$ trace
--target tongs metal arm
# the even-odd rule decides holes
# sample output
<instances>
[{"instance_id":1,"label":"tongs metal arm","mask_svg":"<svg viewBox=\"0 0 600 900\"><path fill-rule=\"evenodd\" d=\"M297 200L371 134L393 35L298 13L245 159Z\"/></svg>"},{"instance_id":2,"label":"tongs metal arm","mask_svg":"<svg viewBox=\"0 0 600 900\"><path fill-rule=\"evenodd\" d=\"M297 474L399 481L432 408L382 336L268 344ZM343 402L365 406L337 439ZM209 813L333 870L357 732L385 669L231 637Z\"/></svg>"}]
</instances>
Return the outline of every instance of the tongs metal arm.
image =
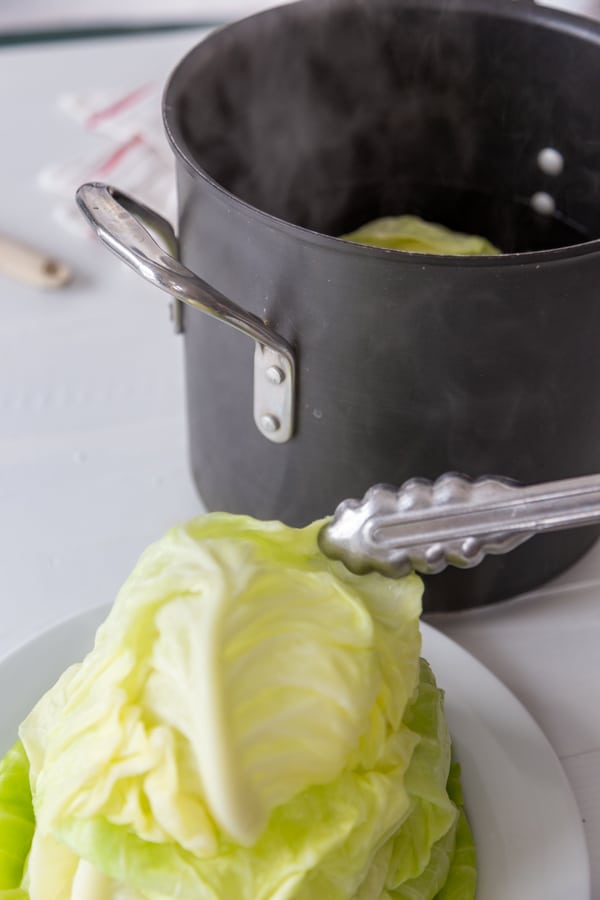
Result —
<instances>
[{"instance_id":1,"label":"tongs metal arm","mask_svg":"<svg viewBox=\"0 0 600 900\"><path fill-rule=\"evenodd\" d=\"M321 548L326 555L340 560L351 570L361 574L375 570L392 577L404 575L413 569L424 574L436 574L450 565L465 568L477 566L487 554L500 554L508 552L537 533L583 526L600 522L600 474L529 486L521 486L500 478L483 478L474 481L462 475L449 473L432 482L422 479L412 479L397 489L382 484L370 489L362 501L348 500L340 504L331 520L322 529L319 539Z\"/></svg>"}]
</instances>

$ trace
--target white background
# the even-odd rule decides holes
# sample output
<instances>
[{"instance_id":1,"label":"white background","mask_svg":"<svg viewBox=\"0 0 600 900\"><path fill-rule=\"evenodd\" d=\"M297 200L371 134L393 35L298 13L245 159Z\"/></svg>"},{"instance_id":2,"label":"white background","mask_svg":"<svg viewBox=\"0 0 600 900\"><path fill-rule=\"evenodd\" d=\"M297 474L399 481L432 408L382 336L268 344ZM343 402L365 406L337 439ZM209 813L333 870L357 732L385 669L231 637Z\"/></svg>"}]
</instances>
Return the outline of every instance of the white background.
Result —
<instances>
[{"instance_id":1,"label":"white background","mask_svg":"<svg viewBox=\"0 0 600 900\"><path fill-rule=\"evenodd\" d=\"M36 0L0 0L0 30L66 25L107 23L112 22L126 23L139 21L156 22L209 19L219 21L238 17L269 6L277 5L277 0L265 3L260 0L125 0ZM600 0L546 0L546 5L559 7L587 15L600 16Z\"/></svg>"}]
</instances>

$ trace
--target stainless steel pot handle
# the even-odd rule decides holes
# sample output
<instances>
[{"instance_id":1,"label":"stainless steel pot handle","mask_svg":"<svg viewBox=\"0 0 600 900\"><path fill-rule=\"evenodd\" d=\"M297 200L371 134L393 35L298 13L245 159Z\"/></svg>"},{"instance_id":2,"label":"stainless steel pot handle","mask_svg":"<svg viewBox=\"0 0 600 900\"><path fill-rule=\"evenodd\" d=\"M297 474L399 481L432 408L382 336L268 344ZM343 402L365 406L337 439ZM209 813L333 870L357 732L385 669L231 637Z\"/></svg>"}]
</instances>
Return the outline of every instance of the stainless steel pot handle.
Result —
<instances>
[{"instance_id":1,"label":"stainless steel pot handle","mask_svg":"<svg viewBox=\"0 0 600 900\"><path fill-rule=\"evenodd\" d=\"M204 281L175 258L177 240L170 224L157 213L115 188L100 182L81 185L76 194L77 203L100 240L133 270L174 298L227 324L256 341L254 360L254 419L259 430L269 441L283 444L292 437L294 429L295 385L295 354L288 342L256 316L240 307ZM144 224L149 226L162 237L170 252L166 251L153 239Z\"/></svg>"}]
</instances>

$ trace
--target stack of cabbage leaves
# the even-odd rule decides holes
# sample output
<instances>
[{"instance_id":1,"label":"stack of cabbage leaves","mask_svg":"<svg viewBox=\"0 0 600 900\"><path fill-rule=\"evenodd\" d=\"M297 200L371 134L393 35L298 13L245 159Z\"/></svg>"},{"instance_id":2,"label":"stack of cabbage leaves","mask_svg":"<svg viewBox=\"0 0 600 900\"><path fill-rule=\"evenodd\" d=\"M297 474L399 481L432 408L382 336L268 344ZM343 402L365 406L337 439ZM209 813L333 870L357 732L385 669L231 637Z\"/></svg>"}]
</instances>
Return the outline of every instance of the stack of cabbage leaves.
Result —
<instances>
[{"instance_id":1,"label":"stack of cabbage leaves","mask_svg":"<svg viewBox=\"0 0 600 900\"><path fill-rule=\"evenodd\" d=\"M475 848L462 804L458 767L452 761L442 693L420 651L421 580L415 575L392 581L374 573L358 577L321 554L316 541L321 522L301 529L224 514L209 514L173 530L145 551L97 634L94 647L81 663L71 666L25 718L16 743L0 763L0 900L434 900L470 900L475 894Z\"/></svg>"}]
</instances>

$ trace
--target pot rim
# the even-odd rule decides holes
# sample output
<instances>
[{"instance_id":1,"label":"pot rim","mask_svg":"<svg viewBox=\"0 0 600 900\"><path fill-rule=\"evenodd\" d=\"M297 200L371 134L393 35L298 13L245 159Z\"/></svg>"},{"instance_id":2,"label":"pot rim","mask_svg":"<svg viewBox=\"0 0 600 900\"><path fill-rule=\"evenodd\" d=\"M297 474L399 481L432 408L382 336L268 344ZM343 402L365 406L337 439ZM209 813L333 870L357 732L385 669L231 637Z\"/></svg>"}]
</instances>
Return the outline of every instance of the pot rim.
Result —
<instances>
[{"instance_id":1,"label":"pot rim","mask_svg":"<svg viewBox=\"0 0 600 900\"><path fill-rule=\"evenodd\" d=\"M163 126L175 157L182 161L192 176L199 178L211 187L226 203L265 226L308 244L318 244L323 249L376 259L419 265L478 267L495 267L511 265L538 265L600 252L600 238L552 249L502 253L498 255L445 255L375 247L327 234L296 224L264 211L234 194L214 178L198 163L189 147L178 122L176 101L182 92L182 87L188 80L188 72L194 69L195 58L205 45L215 39L224 31L236 28L246 21L280 14L289 7L308 6L323 7L323 0L296 0L248 16L212 31L189 51L178 63L167 80L162 99ZM600 44L600 23L553 7L538 6L534 0L456 0L396 0L398 4L410 8L439 8L445 5L454 10L467 11L503 18L511 18L543 25ZM345 0L329 0L331 6Z\"/></svg>"}]
</instances>

